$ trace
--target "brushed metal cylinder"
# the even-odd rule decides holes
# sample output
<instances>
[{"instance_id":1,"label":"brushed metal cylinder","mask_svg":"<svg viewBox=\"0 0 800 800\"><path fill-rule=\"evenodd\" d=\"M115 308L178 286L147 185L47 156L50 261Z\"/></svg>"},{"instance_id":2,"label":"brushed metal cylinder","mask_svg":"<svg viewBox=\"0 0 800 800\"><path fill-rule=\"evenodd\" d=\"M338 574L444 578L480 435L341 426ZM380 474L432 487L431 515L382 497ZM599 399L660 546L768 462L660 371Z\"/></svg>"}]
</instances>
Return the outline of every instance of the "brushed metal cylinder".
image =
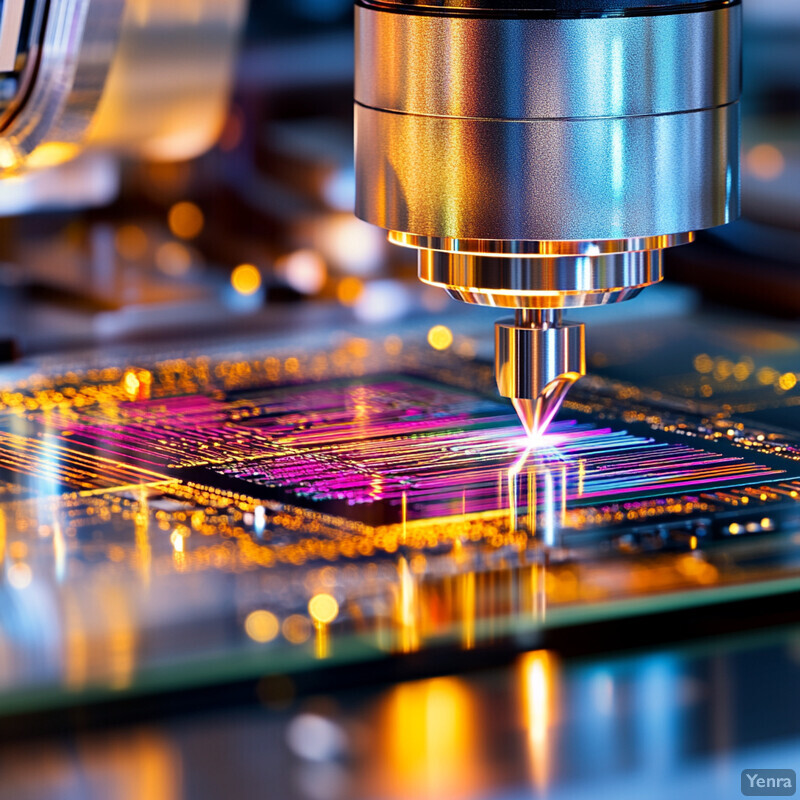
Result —
<instances>
[{"instance_id":1,"label":"brushed metal cylinder","mask_svg":"<svg viewBox=\"0 0 800 800\"><path fill-rule=\"evenodd\" d=\"M706 12L625 17L530 19L511 16L479 19L441 14L402 14L356 6L356 67L355 100L365 106L405 113L443 116L514 119L612 117L682 112L729 104L739 99L741 79L737 42L741 35L741 6L729 5Z\"/></svg>"},{"instance_id":2,"label":"brushed metal cylinder","mask_svg":"<svg viewBox=\"0 0 800 800\"><path fill-rule=\"evenodd\" d=\"M623 240L679 234L724 224L739 215L739 183L740 5L720 2L672 9L657 8L584 18L577 7L572 18L547 19L547 14L496 10L467 15L442 7L388 9L395 4L357 8L356 117L357 215L369 222L401 234L442 239L565 241Z\"/></svg>"},{"instance_id":3,"label":"brushed metal cylinder","mask_svg":"<svg viewBox=\"0 0 800 800\"><path fill-rule=\"evenodd\" d=\"M534 240L598 240L648 237L699 230L727 223L739 215L739 103L716 108L677 114L636 117L515 121L450 118L391 113L356 105L356 214L363 219L386 229L424 236L473 239Z\"/></svg>"},{"instance_id":4,"label":"brushed metal cylinder","mask_svg":"<svg viewBox=\"0 0 800 800\"><path fill-rule=\"evenodd\" d=\"M495 365L498 390L503 397L536 399L550 383L566 375L578 377L586 374L585 357L585 329L582 323L569 323L545 328L518 326L513 319L504 319L495 323Z\"/></svg>"}]
</instances>

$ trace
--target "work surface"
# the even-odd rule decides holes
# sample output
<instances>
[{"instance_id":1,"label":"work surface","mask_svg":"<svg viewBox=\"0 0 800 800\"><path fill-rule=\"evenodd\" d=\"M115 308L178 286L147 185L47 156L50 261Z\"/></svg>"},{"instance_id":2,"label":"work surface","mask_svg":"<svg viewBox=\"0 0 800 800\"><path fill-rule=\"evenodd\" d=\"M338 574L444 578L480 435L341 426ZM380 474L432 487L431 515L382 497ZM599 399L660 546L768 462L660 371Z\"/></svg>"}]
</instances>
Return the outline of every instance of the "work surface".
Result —
<instances>
[{"instance_id":1,"label":"work surface","mask_svg":"<svg viewBox=\"0 0 800 800\"><path fill-rule=\"evenodd\" d=\"M432 349L417 328L373 335L333 334L326 350L268 339L222 343L178 353L131 350L9 368L0 395L3 660L0 675L0 713L8 717L277 677L374 673L391 663L392 674L417 675L482 661L484 655L580 642L585 652L606 648L614 631L621 646L652 640L652 630L688 636L690 622L717 632L747 618L759 602L757 621L790 608L800 587L800 553L797 549L800 436L785 425L794 413L797 340L789 333L720 321L679 328L658 320L632 338L629 329L597 338L589 357L596 370L572 393L559 419L540 442L525 439L510 408L495 398L491 368L480 359L481 343L458 331L446 350Z\"/></svg>"}]
</instances>

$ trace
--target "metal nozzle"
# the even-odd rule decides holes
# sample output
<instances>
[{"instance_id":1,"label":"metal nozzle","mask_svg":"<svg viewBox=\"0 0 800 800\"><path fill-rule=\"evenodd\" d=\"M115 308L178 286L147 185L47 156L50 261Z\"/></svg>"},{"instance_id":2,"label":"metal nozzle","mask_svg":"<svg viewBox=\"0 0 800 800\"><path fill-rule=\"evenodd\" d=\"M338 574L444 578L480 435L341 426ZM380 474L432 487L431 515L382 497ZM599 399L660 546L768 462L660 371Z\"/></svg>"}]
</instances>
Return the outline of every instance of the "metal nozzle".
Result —
<instances>
[{"instance_id":1,"label":"metal nozzle","mask_svg":"<svg viewBox=\"0 0 800 800\"><path fill-rule=\"evenodd\" d=\"M495 326L495 367L497 384L500 394L511 399L528 436L539 436L545 431L560 407L569 389L575 381L585 374L585 331L583 323L563 323L560 310L523 309L517 311L515 319L499 320Z\"/></svg>"}]
</instances>

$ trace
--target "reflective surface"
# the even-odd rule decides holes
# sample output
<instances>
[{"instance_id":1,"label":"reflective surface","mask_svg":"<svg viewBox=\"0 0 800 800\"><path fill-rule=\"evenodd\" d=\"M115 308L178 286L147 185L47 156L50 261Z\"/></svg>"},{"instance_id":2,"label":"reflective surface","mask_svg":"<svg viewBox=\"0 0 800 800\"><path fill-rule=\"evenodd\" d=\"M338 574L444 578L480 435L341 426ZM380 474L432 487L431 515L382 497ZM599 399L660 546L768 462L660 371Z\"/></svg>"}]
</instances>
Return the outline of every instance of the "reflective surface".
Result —
<instances>
[{"instance_id":1,"label":"reflective surface","mask_svg":"<svg viewBox=\"0 0 800 800\"><path fill-rule=\"evenodd\" d=\"M796 591L800 588L800 557L797 550L800 445L794 436L705 415L685 402L662 403L640 390L589 377L542 440L532 443L522 434L512 407L493 398L493 370L473 357L475 341L449 332L449 344L422 345L393 333L372 339L343 334L324 352L302 344L239 343L178 356L127 352L95 362L54 362L6 370L0 422L0 554L2 558L0 708L4 714L307 670L315 666L359 665L414 652L433 658L441 648L489 651L512 640L519 646L574 625Z\"/></svg>"},{"instance_id":2,"label":"reflective surface","mask_svg":"<svg viewBox=\"0 0 800 800\"><path fill-rule=\"evenodd\" d=\"M6 743L0 758L4 798L118 800L143 797L169 800L229 797L298 800L432 800L553 798L557 800L706 798L724 800L739 796L741 770L764 766L795 767L800 741L800 637L797 628L740 639L715 639L671 649L571 661L541 648L522 655L507 668L301 698L293 697L291 684L262 683L257 701L245 707L148 722L123 729L82 729L75 735L43 741Z\"/></svg>"}]
</instances>

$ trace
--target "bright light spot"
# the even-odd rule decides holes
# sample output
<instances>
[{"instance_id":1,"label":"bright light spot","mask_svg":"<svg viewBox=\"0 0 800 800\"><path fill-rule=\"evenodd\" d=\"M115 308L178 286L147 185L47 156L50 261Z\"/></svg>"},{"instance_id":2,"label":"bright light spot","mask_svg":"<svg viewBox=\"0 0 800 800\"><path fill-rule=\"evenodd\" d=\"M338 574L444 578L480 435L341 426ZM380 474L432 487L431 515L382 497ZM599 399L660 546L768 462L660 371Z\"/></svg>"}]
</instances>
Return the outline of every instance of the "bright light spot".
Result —
<instances>
[{"instance_id":1,"label":"bright light spot","mask_svg":"<svg viewBox=\"0 0 800 800\"><path fill-rule=\"evenodd\" d=\"M768 530L773 527L773 523L771 518L766 517L761 519L760 524L763 529Z\"/></svg>"},{"instance_id":2,"label":"bright light spot","mask_svg":"<svg viewBox=\"0 0 800 800\"><path fill-rule=\"evenodd\" d=\"M693 363L695 370L701 373L708 373L712 371L714 364L713 359L708 355L703 353L696 356Z\"/></svg>"},{"instance_id":3,"label":"bright light spot","mask_svg":"<svg viewBox=\"0 0 800 800\"><path fill-rule=\"evenodd\" d=\"M262 506L258 506L255 508L254 519L254 528L257 535L261 536L266 528L266 509Z\"/></svg>"},{"instance_id":4,"label":"bright light spot","mask_svg":"<svg viewBox=\"0 0 800 800\"><path fill-rule=\"evenodd\" d=\"M166 242L158 247L155 253L155 262L157 267L164 273L172 277L179 277L185 275L188 271L191 265L192 259L190 252L185 246L177 242Z\"/></svg>"},{"instance_id":5,"label":"bright light spot","mask_svg":"<svg viewBox=\"0 0 800 800\"><path fill-rule=\"evenodd\" d=\"M311 295L319 293L325 284L327 276L327 270L325 262L319 253L310 249L302 249L285 256L276 262L276 267L283 276L290 287L302 294Z\"/></svg>"},{"instance_id":6,"label":"bright light spot","mask_svg":"<svg viewBox=\"0 0 800 800\"><path fill-rule=\"evenodd\" d=\"M758 382L765 386L775 382L775 380L779 377L779 373L774 369L770 367L763 367L758 370L756 375Z\"/></svg>"},{"instance_id":7,"label":"bright light spot","mask_svg":"<svg viewBox=\"0 0 800 800\"><path fill-rule=\"evenodd\" d=\"M237 293L247 296L255 294L261 286L261 275L259 270L252 264L243 264L236 267L231 274L231 284Z\"/></svg>"},{"instance_id":8,"label":"bright light spot","mask_svg":"<svg viewBox=\"0 0 800 800\"><path fill-rule=\"evenodd\" d=\"M745 157L745 166L748 172L759 180L768 181L777 178L783 171L785 167L785 160L781 151L773 145L767 143L763 143L750 148Z\"/></svg>"},{"instance_id":9,"label":"bright light spot","mask_svg":"<svg viewBox=\"0 0 800 800\"><path fill-rule=\"evenodd\" d=\"M313 596L308 604L309 613L314 621L321 624L328 624L334 620L337 616L339 611L339 607L338 603L334 597L326 593L321 593Z\"/></svg>"},{"instance_id":10,"label":"bright light spot","mask_svg":"<svg viewBox=\"0 0 800 800\"><path fill-rule=\"evenodd\" d=\"M691 550L695 550L697 548L698 544L698 538L694 535L690 537L690 548Z\"/></svg>"},{"instance_id":11,"label":"bright light spot","mask_svg":"<svg viewBox=\"0 0 800 800\"><path fill-rule=\"evenodd\" d=\"M256 610L247 615L245 622L245 630L248 636L253 640L260 643L265 643L273 640L279 634L280 626L277 617L272 613L266 610Z\"/></svg>"},{"instance_id":12,"label":"bright light spot","mask_svg":"<svg viewBox=\"0 0 800 800\"><path fill-rule=\"evenodd\" d=\"M793 373L785 373L780 376L778 383L780 388L786 391L793 389L797 383L797 376Z\"/></svg>"},{"instance_id":13,"label":"bright light spot","mask_svg":"<svg viewBox=\"0 0 800 800\"><path fill-rule=\"evenodd\" d=\"M346 306L353 306L361 295L363 291L363 283L357 278L350 276L341 280L337 288L337 296L340 302Z\"/></svg>"},{"instance_id":14,"label":"bright light spot","mask_svg":"<svg viewBox=\"0 0 800 800\"><path fill-rule=\"evenodd\" d=\"M0 168L5 169L9 169L13 167L19 162L14 148L8 141L4 140L0 142Z\"/></svg>"},{"instance_id":15,"label":"bright light spot","mask_svg":"<svg viewBox=\"0 0 800 800\"><path fill-rule=\"evenodd\" d=\"M342 755L347 746L347 738L343 729L335 723L316 714L304 713L295 717L287 727L286 740L290 749L295 755L308 761L319 762L331 761Z\"/></svg>"},{"instance_id":16,"label":"bright light spot","mask_svg":"<svg viewBox=\"0 0 800 800\"><path fill-rule=\"evenodd\" d=\"M204 216L200 208L192 202L179 202L170 209L168 215L168 224L171 231L175 236L183 239L192 239L198 236L201 232L204 226Z\"/></svg>"},{"instance_id":17,"label":"bright light spot","mask_svg":"<svg viewBox=\"0 0 800 800\"><path fill-rule=\"evenodd\" d=\"M744 529L742 525L735 523L731 523L728 527L728 532L733 535L736 535L742 532Z\"/></svg>"},{"instance_id":18,"label":"bright light spot","mask_svg":"<svg viewBox=\"0 0 800 800\"><path fill-rule=\"evenodd\" d=\"M170 537L170 541L172 545L175 552L180 553L184 552L184 538L178 531L174 531Z\"/></svg>"},{"instance_id":19,"label":"bright light spot","mask_svg":"<svg viewBox=\"0 0 800 800\"><path fill-rule=\"evenodd\" d=\"M10 585L14 588L20 590L25 588L31 583L32 577L32 571L29 565L23 562L19 562L10 567L7 574Z\"/></svg>"},{"instance_id":20,"label":"bright light spot","mask_svg":"<svg viewBox=\"0 0 800 800\"><path fill-rule=\"evenodd\" d=\"M115 247L120 256L129 261L136 261L142 259L146 255L148 247L148 239L144 230L138 226L134 225L124 225L118 229L115 235Z\"/></svg>"},{"instance_id":21,"label":"bright light spot","mask_svg":"<svg viewBox=\"0 0 800 800\"><path fill-rule=\"evenodd\" d=\"M64 163L74 158L81 152L81 148L78 144L63 142L48 142L39 146L31 153L26 162L26 166L36 169L53 167Z\"/></svg>"},{"instance_id":22,"label":"bright light spot","mask_svg":"<svg viewBox=\"0 0 800 800\"><path fill-rule=\"evenodd\" d=\"M403 346L403 340L398 335L389 335L384 342L384 348L387 353L392 356L397 356L402 352Z\"/></svg>"},{"instance_id":23,"label":"bright light spot","mask_svg":"<svg viewBox=\"0 0 800 800\"><path fill-rule=\"evenodd\" d=\"M390 280L379 280L368 282L355 304L354 313L359 320L366 322L382 322L400 318L406 314L410 307L411 303L407 288L400 281Z\"/></svg>"},{"instance_id":24,"label":"bright light spot","mask_svg":"<svg viewBox=\"0 0 800 800\"><path fill-rule=\"evenodd\" d=\"M386 246L385 235L380 229L360 220L350 213L334 217L321 225L315 236L315 244L328 262L338 267L344 272L362 277L372 275L379 270L383 261Z\"/></svg>"},{"instance_id":25,"label":"bright light spot","mask_svg":"<svg viewBox=\"0 0 800 800\"><path fill-rule=\"evenodd\" d=\"M141 384L135 373L129 371L124 375L123 383L126 394L134 398L138 396L139 389Z\"/></svg>"},{"instance_id":26,"label":"bright light spot","mask_svg":"<svg viewBox=\"0 0 800 800\"><path fill-rule=\"evenodd\" d=\"M335 210L351 212L355 205L355 171L351 168L345 168L334 171L323 184L322 191L323 198L328 205Z\"/></svg>"},{"instance_id":27,"label":"bright light spot","mask_svg":"<svg viewBox=\"0 0 800 800\"><path fill-rule=\"evenodd\" d=\"M428 342L433 349L440 350L445 350L449 348L453 341L453 335L449 328L443 325L435 325L429 331L427 337Z\"/></svg>"},{"instance_id":28,"label":"bright light spot","mask_svg":"<svg viewBox=\"0 0 800 800\"><path fill-rule=\"evenodd\" d=\"M293 644L300 644L307 641L311 633L311 625L309 619L299 614L293 614L286 618L282 625L282 632L287 641Z\"/></svg>"}]
</instances>

